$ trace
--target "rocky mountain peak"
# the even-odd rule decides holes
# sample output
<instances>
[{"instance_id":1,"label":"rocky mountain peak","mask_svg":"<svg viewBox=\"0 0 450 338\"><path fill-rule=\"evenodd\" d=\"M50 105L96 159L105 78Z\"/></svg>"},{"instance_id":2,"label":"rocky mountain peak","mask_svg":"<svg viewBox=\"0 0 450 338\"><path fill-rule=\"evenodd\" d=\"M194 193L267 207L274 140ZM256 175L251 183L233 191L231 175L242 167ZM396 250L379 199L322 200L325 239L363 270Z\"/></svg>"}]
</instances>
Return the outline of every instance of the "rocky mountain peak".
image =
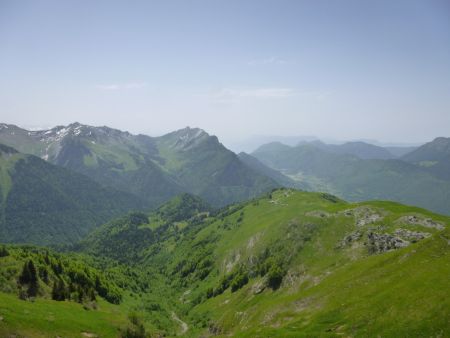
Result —
<instances>
[{"instance_id":1,"label":"rocky mountain peak","mask_svg":"<svg viewBox=\"0 0 450 338\"><path fill-rule=\"evenodd\" d=\"M192 148L206 140L210 138L211 136L203 130L199 128L193 128L187 127L177 131L172 134L174 141L171 147L180 150L187 150Z\"/></svg>"},{"instance_id":2,"label":"rocky mountain peak","mask_svg":"<svg viewBox=\"0 0 450 338\"><path fill-rule=\"evenodd\" d=\"M51 129L38 131L32 131L28 134L37 138L42 142L49 143L53 143L62 141L65 137L84 137L92 139L97 140L103 137L119 137L123 136L127 137L131 135L127 132L125 132L104 126L100 127L96 127L82 124L78 122L74 122L66 126L57 126Z\"/></svg>"},{"instance_id":3,"label":"rocky mountain peak","mask_svg":"<svg viewBox=\"0 0 450 338\"><path fill-rule=\"evenodd\" d=\"M11 126L5 123L0 123L0 130L9 129Z\"/></svg>"}]
</instances>

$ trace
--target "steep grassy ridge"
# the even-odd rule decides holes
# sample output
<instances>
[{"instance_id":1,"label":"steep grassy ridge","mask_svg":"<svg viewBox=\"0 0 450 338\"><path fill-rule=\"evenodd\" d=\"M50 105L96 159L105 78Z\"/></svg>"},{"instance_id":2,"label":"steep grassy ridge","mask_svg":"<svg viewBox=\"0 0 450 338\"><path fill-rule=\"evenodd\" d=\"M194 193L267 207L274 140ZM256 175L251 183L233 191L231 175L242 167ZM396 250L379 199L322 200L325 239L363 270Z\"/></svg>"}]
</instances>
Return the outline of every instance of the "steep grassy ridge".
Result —
<instances>
[{"instance_id":1,"label":"steep grassy ridge","mask_svg":"<svg viewBox=\"0 0 450 338\"><path fill-rule=\"evenodd\" d=\"M208 331L223 334L233 333L242 336L333 336L338 334L362 336L419 336L441 335L448 331L450 304L446 296L449 291L448 277L450 273L449 255L450 251L448 229L440 230L404 221L403 217L415 215L422 220L431 216L437 222L448 225L448 219L429 214L425 211L386 202L377 202L352 205L341 202L334 203L325 201L318 195L299 193L287 196L279 192L272 197L278 204L263 199L258 206L250 205L240 211L244 213L244 220L237 228L219 239L214 253L218 274L206 283L200 283L198 288L204 290L207 284L216 289L221 277L228 274L241 264L249 277L249 282L241 290L233 292L230 287L223 294L213 297L193 308L189 313L193 321L209 316ZM284 274L280 287L276 289L267 286L268 275L258 275L258 264L267 249L270 257L274 257ZM386 239L370 240L370 234L390 234L394 237L406 239L398 234L399 228L406 235L408 231L432 235L428 239L419 240L413 235L409 239L410 245L396 250L392 247L386 252L378 247ZM191 294L195 295L197 288L190 286ZM263 203L265 211L261 213Z\"/></svg>"},{"instance_id":2,"label":"steep grassy ridge","mask_svg":"<svg viewBox=\"0 0 450 338\"><path fill-rule=\"evenodd\" d=\"M389 202L348 203L326 194L279 190L267 197L226 208L212 214L191 218L183 222L162 223L154 216L150 216L148 225L141 225L138 231L142 234L152 228L154 235L164 228L155 240L149 240L133 263L144 270L155 266L171 291L166 300L189 325L188 335L196 336L207 334L249 336L333 336L338 334L362 336L369 335L395 336L398 332L412 336L446 333L449 304L443 297L448 291L449 219L424 210ZM100 250L97 245L96 255L108 254L106 247Z\"/></svg>"}]
</instances>

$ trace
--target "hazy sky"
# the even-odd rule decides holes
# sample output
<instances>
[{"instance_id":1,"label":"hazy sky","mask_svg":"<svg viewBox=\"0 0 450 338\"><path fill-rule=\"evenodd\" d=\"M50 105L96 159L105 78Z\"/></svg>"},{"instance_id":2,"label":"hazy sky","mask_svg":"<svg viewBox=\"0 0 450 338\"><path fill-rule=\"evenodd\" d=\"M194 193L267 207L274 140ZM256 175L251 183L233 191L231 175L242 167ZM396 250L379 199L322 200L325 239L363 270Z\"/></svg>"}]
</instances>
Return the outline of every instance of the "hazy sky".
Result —
<instances>
[{"instance_id":1,"label":"hazy sky","mask_svg":"<svg viewBox=\"0 0 450 338\"><path fill-rule=\"evenodd\" d=\"M310 135L338 139L376 139L384 141L422 142L438 136L450 136L450 0L326 1L247 1L243 0L165 1L44 1L0 0L0 121L29 126L51 126L76 121L157 135L187 126L198 126L228 142L254 135Z\"/></svg>"}]
</instances>

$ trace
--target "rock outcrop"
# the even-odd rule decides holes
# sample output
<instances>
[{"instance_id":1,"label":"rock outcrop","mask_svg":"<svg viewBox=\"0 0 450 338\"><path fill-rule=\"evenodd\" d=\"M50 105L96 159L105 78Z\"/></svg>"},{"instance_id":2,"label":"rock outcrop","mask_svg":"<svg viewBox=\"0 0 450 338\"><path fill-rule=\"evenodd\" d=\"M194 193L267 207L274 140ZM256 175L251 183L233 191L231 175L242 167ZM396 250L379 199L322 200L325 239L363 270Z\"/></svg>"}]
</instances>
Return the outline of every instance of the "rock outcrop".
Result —
<instances>
[{"instance_id":1,"label":"rock outcrop","mask_svg":"<svg viewBox=\"0 0 450 338\"><path fill-rule=\"evenodd\" d=\"M370 231L367 235L368 240L366 244L368 248L369 253L373 254L377 253L381 253L401 248L408 246L410 242L397 237L390 234L378 234Z\"/></svg>"}]
</instances>

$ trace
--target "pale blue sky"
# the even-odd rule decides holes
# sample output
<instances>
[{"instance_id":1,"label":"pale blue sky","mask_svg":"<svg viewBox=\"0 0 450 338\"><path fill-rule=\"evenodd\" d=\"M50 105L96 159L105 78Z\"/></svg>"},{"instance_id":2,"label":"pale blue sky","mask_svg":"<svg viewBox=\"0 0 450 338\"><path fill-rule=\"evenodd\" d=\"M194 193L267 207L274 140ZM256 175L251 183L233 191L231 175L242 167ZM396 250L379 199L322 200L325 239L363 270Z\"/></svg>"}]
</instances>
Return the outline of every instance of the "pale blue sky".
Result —
<instances>
[{"instance_id":1,"label":"pale blue sky","mask_svg":"<svg viewBox=\"0 0 450 338\"><path fill-rule=\"evenodd\" d=\"M439 135L450 136L450 6L449 0L329 1L224 1L215 0L193 1L42 1L0 0L0 122L32 126L49 126L77 121L88 124L109 126L156 135L188 125L200 127L230 142L252 135L310 135L338 139L368 138L392 142L422 142Z\"/></svg>"}]
</instances>

